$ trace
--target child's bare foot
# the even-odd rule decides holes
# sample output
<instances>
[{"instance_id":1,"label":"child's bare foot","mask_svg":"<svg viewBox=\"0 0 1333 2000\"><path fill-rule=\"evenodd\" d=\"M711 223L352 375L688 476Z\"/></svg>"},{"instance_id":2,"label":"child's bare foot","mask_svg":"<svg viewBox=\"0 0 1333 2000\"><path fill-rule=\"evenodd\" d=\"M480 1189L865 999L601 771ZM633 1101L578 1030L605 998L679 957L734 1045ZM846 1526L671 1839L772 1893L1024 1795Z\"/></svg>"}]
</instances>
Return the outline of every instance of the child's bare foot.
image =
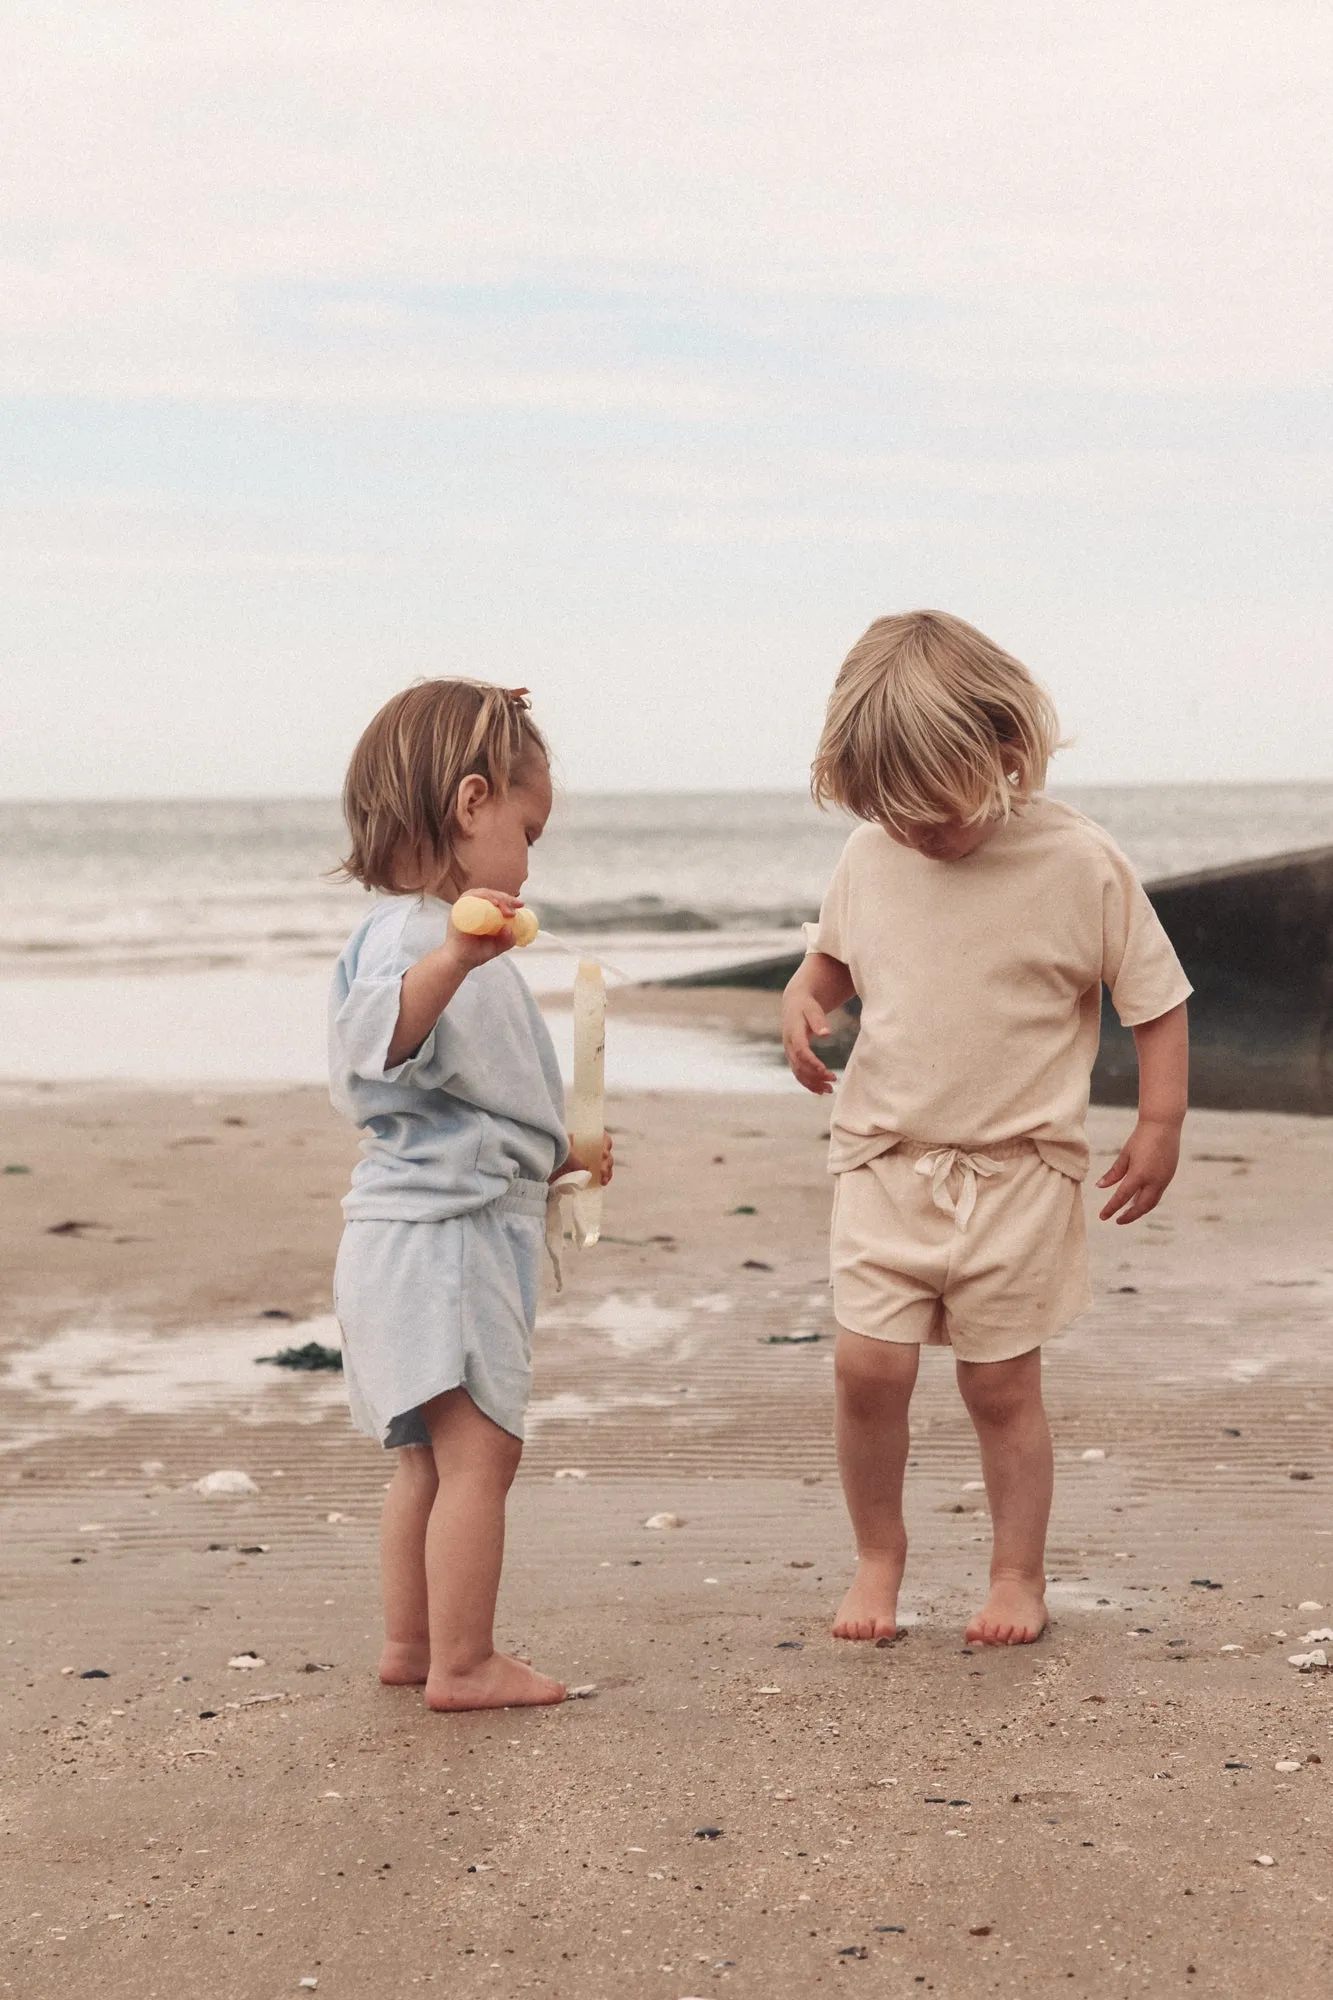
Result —
<instances>
[{"instance_id":1,"label":"child's bare foot","mask_svg":"<svg viewBox=\"0 0 1333 2000\"><path fill-rule=\"evenodd\" d=\"M862 1553L859 1559L856 1575L842 1602L832 1628L835 1637L858 1641L888 1641L897 1637L897 1599L905 1563L901 1558Z\"/></svg>"},{"instance_id":2,"label":"child's bare foot","mask_svg":"<svg viewBox=\"0 0 1333 2000\"><path fill-rule=\"evenodd\" d=\"M430 1661L428 1640L415 1643L393 1642L386 1640L382 1649L378 1670L378 1676L382 1684L389 1686L407 1686L424 1685L428 1677Z\"/></svg>"},{"instance_id":3,"label":"child's bare foot","mask_svg":"<svg viewBox=\"0 0 1333 2000\"><path fill-rule=\"evenodd\" d=\"M566 1698L567 1690L563 1684L534 1670L526 1663L503 1654L493 1653L477 1667L461 1673L448 1674L432 1670L426 1682L426 1706L437 1711L457 1711L560 1703Z\"/></svg>"},{"instance_id":4,"label":"child's bare foot","mask_svg":"<svg viewBox=\"0 0 1333 2000\"><path fill-rule=\"evenodd\" d=\"M969 1623L964 1634L968 1642L990 1645L1014 1645L1031 1643L1040 1638L1048 1623L1048 1615L1042 1588L1035 1583L1018 1578L996 1578L992 1582L986 1603Z\"/></svg>"}]
</instances>

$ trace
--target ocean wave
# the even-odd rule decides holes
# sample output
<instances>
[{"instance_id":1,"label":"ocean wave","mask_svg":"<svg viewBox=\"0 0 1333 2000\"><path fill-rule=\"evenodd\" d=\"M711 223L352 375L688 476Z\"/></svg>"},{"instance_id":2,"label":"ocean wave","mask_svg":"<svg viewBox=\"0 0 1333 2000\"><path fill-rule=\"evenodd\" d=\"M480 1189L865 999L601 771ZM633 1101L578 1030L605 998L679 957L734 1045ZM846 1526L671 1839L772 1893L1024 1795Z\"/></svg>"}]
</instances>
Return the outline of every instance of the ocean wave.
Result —
<instances>
[{"instance_id":1,"label":"ocean wave","mask_svg":"<svg viewBox=\"0 0 1333 2000\"><path fill-rule=\"evenodd\" d=\"M0 978L233 965L304 971L332 962L371 906L365 891L326 879L344 840L335 801L0 803L0 861L6 878L0 917ZM527 896L545 927L562 943L605 937L610 954L623 959L635 934L655 954L716 952L720 963L737 957L740 937L791 937L814 913L846 837L847 821L818 813L808 797L740 794L564 797L533 857ZM1295 786L1102 788L1070 792L1071 801L1109 829L1148 881L1333 840L1333 784Z\"/></svg>"},{"instance_id":2,"label":"ocean wave","mask_svg":"<svg viewBox=\"0 0 1333 2000\"><path fill-rule=\"evenodd\" d=\"M623 899L562 904L542 900L534 905L544 928L580 934L649 933L701 933L743 931L794 930L817 916L817 910L807 904L784 904L768 907L714 905L704 908L675 903L651 894Z\"/></svg>"}]
</instances>

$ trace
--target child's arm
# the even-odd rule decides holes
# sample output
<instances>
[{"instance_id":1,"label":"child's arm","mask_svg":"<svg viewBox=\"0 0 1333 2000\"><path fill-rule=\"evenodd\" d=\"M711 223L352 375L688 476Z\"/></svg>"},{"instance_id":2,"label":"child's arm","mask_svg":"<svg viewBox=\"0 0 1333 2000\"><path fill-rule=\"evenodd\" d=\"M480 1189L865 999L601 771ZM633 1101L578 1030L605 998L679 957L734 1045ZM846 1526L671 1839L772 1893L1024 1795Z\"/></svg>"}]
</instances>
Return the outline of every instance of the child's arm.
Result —
<instances>
[{"instance_id":1,"label":"child's arm","mask_svg":"<svg viewBox=\"0 0 1333 2000\"><path fill-rule=\"evenodd\" d=\"M843 962L827 954L815 951L808 953L784 991L782 1013L783 1043L787 1062L797 1080L814 1094L830 1094L834 1088L835 1076L810 1049L810 1040L828 1035L827 1012L844 1003L855 991L850 971Z\"/></svg>"},{"instance_id":2,"label":"child's arm","mask_svg":"<svg viewBox=\"0 0 1333 2000\"><path fill-rule=\"evenodd\" d=\"M550 1178L554 1180L571 1171L584 1170L591 1172L593 1185L604 1187L610 1183L614 1170L613 1138L609 1132L603 1132L600 1154L594 1158L585 1158L575 1149L571 1135L569 1153L561 1164L554 1170Z\"/></svg>"},{"instance_id":3,"label":"child's arm","mask_svg":"<svg viewBox=\"0 0 1333 2000\"><path fill-rule=\"evenodd\" d=\"M1138 1122L1112 1167L1097 1181L1098 1188L1116 1187L1116 1193L1100 1213L1103 1221L1114 1217L1119 1224L1132 1223L1153 1210L1174 1175L1178 1163L1181 1131L1187 1108L1188 1076L1188 1027L1186 1006L1183 1002L1162 1016L1133 1028L1139 1071Z\"/></svg>"},{"instance_id":4,"label":"child's arm","mask_svg":"<svg viewBox=\"0 0 1333 2000\"><path fill-rule=\"evenodd\" d=\"M492 936L475 936L457 931L451 920L445 942L406 970L402 978L399 1013L383 1066L392 1069L418 1050L470 971L514 946L515 932L507 926ZM495 904L508 920L521 906L520 899L502 892L479 889L470 892Z\"/></svg>"}]
</instances>

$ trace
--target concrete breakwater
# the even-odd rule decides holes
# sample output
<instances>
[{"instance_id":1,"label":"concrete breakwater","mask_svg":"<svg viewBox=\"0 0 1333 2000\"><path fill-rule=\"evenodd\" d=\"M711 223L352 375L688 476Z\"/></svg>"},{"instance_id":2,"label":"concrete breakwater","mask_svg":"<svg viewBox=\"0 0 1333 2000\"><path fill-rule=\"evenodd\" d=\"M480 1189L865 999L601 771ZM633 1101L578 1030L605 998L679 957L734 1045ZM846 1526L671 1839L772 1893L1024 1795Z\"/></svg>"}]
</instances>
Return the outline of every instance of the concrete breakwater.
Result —
<instances>
[{"instance_id":1,"label":"concrete breakwater","mask_svg":"<svg viewBox=\"0 0 1333 2000\"><path fill-rule=\"evenodd\" d=\"M1148 893L1196 991L1190 1004L1192 1047L1191 1101L1201 1108L1333 1114L1333 845L1209 870L1147 885ZM1093 1101L1111 1104L1134 1103L1137 1077L1133 1039L1104 1000L1101 1048L1093 1077ZM664 985L732 987L780 991L800 962L799 953L664 981ZM855 1042L858 1006L854 1000L835 1020L824 1058L839 1067Z\"/></svg>"}]
</instances>

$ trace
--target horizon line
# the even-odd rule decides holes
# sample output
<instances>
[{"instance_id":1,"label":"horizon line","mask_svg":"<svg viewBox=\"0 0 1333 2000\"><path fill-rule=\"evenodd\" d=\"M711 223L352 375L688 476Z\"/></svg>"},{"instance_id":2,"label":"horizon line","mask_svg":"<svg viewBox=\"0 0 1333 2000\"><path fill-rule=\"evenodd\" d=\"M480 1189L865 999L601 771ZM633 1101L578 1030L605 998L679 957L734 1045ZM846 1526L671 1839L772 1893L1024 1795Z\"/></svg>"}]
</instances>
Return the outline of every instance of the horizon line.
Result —
<instances>
[{"instance_id":1,"label":"horizon line","mask_svg":"<svg viewBox=\"0 0 1333 2000\"><path fill-rule=\"evenodd\" d=\"M311 791L279 792L244 790L232 792L61 793L0 795L0 809L10 807L177 805L309 804L340 805L338 792ZM1333 773L1323 776L1275 778L1164 778L1142 779L1092 778L1048 785L1045 789L1052 793L1104 790L1130 791L1201 790L1272 790L1333 787ZM809 797L805 787L777 785L698 786L669 786L611 787L595 786L557 787L557 797L636 799L640 798Z\"/></svg>"}]
</instances>

